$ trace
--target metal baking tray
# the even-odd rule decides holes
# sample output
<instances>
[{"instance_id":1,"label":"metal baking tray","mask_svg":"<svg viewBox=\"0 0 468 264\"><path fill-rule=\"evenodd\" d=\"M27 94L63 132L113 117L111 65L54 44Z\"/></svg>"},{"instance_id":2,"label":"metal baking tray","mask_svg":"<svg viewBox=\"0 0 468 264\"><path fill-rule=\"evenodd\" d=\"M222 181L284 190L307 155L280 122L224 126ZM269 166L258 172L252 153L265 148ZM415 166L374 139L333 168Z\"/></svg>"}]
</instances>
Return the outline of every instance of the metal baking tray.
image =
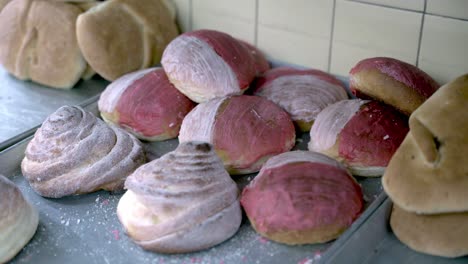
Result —
<instances>
[{"instance_id":1,"label":"metal baking tray","mask_svg":"<svg viewBox=\"0 0 468 264\"><path fill-rule=\"evenodd\" d=\"M391 212L392 204L391 200L382 192L383 203L375 212L344 241L333 245L326 254L324 254L322 260L326 263L350 263L371 264L375 263L384 264L392 264L396 263L403 264L429 264L433 263L442 264L464 264L468 263L468 256L457 258L448 258L438 257L416 252L399 241L393 233L389 224L389 217Z\"/></svg>"},{"instance_id":2,"label":"metal baking tray","mask_svg":"<svg viewBox=\"0 0 468 264\"><path fill-rule=\"evenodd\" d=\"M357 178L364 190L366 210L339 239L328 243L299 246L289 246L269 241L258 235L251 227L245 216L240 229L234 237L223 243L210 249L196 253L171 255L158 254L142 250L127 237L116 215L116 207L122 193L111 193L103 191L84 195L53 199L43 198L35 193L21 174L20 165L26 147L31 138L29 137L0 153L0 173L4 174L16 183L27 198L40 211L40 222L37 232L28 245L13 259L11 263L168 263L218 263L222 264L233 263L299 263L303 264L319 263L323 253L331 246L342 243L377 209L380 204L378 196L382 191L380 182L380 178ZM179 142L175 139L162 142L145 143L145 147L150 158L154 159L176 148ZM309 138L307 133L298 137L296 149L306 149ZM246 185L256 174L234 177L240 188ZM97 115L97 106L96 101L85 107Z\"/></svg>"},{"instance_id":3,"label":"metal baking tray","mask_svg":"<svg viewBox=\"0 0 468 264\"><path fill-rule=\"evenodd\" d=\"M61 106L67 104L74 105L79 104L101 93L109 83L100 77L96 77L86 81L80 81L73 89L69 90L59 89L46 87L32 82L21 81L6 72L4 68L0 66L0 151L11 145L16 141L28 137L35 131L35 127L41 124L46 117Z\"/></svg>"}]
</instances>

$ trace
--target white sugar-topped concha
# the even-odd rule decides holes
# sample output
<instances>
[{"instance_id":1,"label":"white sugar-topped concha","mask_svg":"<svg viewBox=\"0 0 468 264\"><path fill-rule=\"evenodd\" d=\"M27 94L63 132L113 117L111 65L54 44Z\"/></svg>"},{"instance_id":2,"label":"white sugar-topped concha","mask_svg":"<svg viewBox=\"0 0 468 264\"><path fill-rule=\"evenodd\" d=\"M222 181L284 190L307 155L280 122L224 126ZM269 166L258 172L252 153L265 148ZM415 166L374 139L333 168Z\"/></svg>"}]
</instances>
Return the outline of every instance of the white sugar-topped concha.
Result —
<instances>
[{"instance_id":1,"label":"white sugar-topped concha","mask_svg":"<svg viewBox=\"0 0 468 264\"><path fill-rule=\"evenodd\" d=\"M190 252L205 249L220 243L232 236L239 228L242 217L237 186L224 168L223 163L213 150L211 144L199 142L187 142L180 144L177 149L137 169L126 181L127 192L120 200L117 211L120 220L129 235L134 241L147 250L166 253L175 253Z\"/></svg>"},{"instance_id":2,"label":"white sugar-topped concha","mask_svg":"<svg viewBox=\"0 0 468 264\"><path fill-rule=\"evenodd\" d=\"M37 131L27 147L21 167L23 174L35 191L43 196L57 198L69 195L88 193L102 189L112 191L122 190L125 178L145 161L143 149L140 142L134 137L121 129L109 126L89 112L79 107L63 106L48 117Z\"/></svg>"}]
</instances>

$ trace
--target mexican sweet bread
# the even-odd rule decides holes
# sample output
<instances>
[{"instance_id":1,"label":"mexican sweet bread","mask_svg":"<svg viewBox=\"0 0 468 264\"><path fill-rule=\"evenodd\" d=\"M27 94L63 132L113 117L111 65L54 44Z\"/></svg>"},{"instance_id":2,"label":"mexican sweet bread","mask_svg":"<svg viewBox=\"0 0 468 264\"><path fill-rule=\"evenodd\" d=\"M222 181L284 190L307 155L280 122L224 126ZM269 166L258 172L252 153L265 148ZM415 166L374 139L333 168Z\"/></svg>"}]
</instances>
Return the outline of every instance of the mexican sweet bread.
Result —
<instances>
[{"instance_id":1,"label":"mexican sweet bread","mask_svg":"<svg viewBox=\"0 0 468 264\"><path fill-rule=\"evenodd\" d=\"M0 175L0 263L5 263L11 259L25 246L35 233L38 225L39 219L38 213L35 208L33 208L23 196L19 189L8 179L2 175Z\"/></svg>"},{"instance_id":2,"label":"mexican sweet bread","mask_svg":"<svg viewBox=\"0 0 468 264\"><path fill-rule=\"evenodd\" d=\"M79 107L65 106L50 115L36 132L33 138L28 145L21 166L23 174L35 191L42 196L56 198L76 194L84 194L102 189L112 191L123 190L125 178L146 161L141 144L137 139L120 128L108 126L105 122Z\"/></svg>"},{"instance_id":3,"label":"mexican sweet bread","mask_svg":"<svg viewBox=\"0 0 468 264\"><path fill-rule=\"evenodd\" d=\"M9 73L22 80L31 80L41 84L57 88L71 88L80 79L87 69L87 64L79 49L75 31L76 19L83 12L80 8L72 4L63 2L53 1L13 0L4 7L0 14L0 62Z\"/></svg>"},{"instance_id":4,"label":"mexican sweet bread","mask_svg":"<svg viewBox=\"0 0 468 264\"><path fill-rule=\"evenodd\" d=\"M385 103L391 105L405 114L409 115L435 92L439 87L438 83L431 78L428 74L415 66L393 58L383 57L376 57L362 60L353 67L350 72L350 86L351 92L359 98L366 99L374 99Z\"/></svg>"},{"instance_id":5,"label":"mexican sweet bread","mask_svg":"<svg viewBox=\"0 0 468 264\"><path fill-rule=\"evenodd\" d=\"M353 175L366 176L381 176L390 159L403 140L408 130L407 117L389 105L375 101L356 99L350 100L343 100L330 105L318 114L310 132L310 141L308 146L309 150L319 152L341 161L349 168Z\"/></svg>"},{"instance_id":6,"label":"mexican sweet bread","mask_svg":"<svg viewBox=\"0 0 468 264\"><path fill-rule=\"evenodd\" d=\"M138 71L123 75L106 87L98 102L98 107L102 117L106 122L117 125L141 139L152 141L159 141L177 137L182 121L189 111L194 107L194 103L176 89L169 81L163 69L158 67Z\"/></svg>"},{"instance_id":7,"label":"mexican sweet bread","mask_svg":"<svg viewBox=\"0 0 468 264\"><path fill-rule=\"evenodd\" d=\"M166 154L160 158L142 166L126 179L125 186L128 190L122 197L117 208L117 214L128 235L144 249L164 253L179 253L190 252L205 249L223 242L235 234L240 225L242 216L237 185L230 177L224 168L222 163L210 144L201 142L187 142L181 144L173 151Z\"/></svg>"},{"instance_id":8,"label":"mexican sweet bread","mask_svg":"<svg viewBox=\"0 0 468 264\"><path fill-rule=\"evenodd\" d=\"M413 113L409 120L410 131L392 158L382 180L383 187L392 200L404 210L420 213L440 213L468 211L468 164L466 160L468 153L468 75L464 75L444 86Z\"/></svg>"},{"instance_id":9,"label":"mexican sweet bread","mask_svg":"<svg viewBox=\"0 0 468 264\"><path fill-rule=\"evenodd\" d=\"M295 123L299 130L305 132L309 131L317 116L325 107L338 101L348 99L344 85L337 79L330 74L317 70L310 69L308 70L301 70L288 67L279 67L267 71L255 80L252 88L254 95L260 96L268 99L274 102L287 111Z\"/></svg>"},{"instance_id":10,"label":"mexican sweet bread","mask_svg":"<svg viewBox=\"0 0 468 264\"><path fill-rule=\"evenodd\" d=\"M161 63L169 79L176 88L192 100L198 103L206 102L212 99L232 95L238 95L244 93L257 74L268 67L262 61L262 54L251 46L240 41L225 33L213 30L196 30L198 31L187 32L179 36L169 43L162 56Z\"/></svg>"},{"instance_id":11,"label":"mexican sweet bread","mask_svg":"<svg viewBox=\"0 0 468 264\"><path fill-rule=\"evenodd\" d=\"M270 157L280 153L288 151L294 147L296 133L292 122L288 114L274 103L264 98L256 96L239 95L212 99L195 107L182 121L179 138L179 142L199 141L211 143L215 151L221 158L227 171L231 174L246 174L259 171L263 163Z\"/></svg>"},{"instance_id":12,"label":"mexican sweet bread","mask_svg":"<svg viewBox=\"0 0 468 264\"><path fill-rule=\"evenodd\" d=\"M438 256L453 257L468 255L468 240L466 236L468 229L468 166L466 159L468 152L468 73L443 86L413 113L410 118L410 131L391 160L382 180L383 187L394 203L393 210L390 217L390 224L393 231L400 241L417 251Z\"/></svg>"},{"instance_id":13,"label":"mexican sweet bread","mask_svg":"<svg viewBox=\"0 0 468 264\"><path fill-rule=\"evenodd\" d=\"M347 229L360 214L363 209L363 197L361 187L349 173L344 166L337 161L320 153L307 151L293 151L280 154L269 159L264 165L259 173L242 192L241 203L254 229L263 236L277 242L291 244L323 243L334 239Z\"/></svg>"},{"instance_id":14,"label":"mexican sweet bread","mask_svg":"<svg viewBox=\"0 0 468 264\"><path fill-rule=\"evenodd\" d=\"M164 49L169 42L177 36L178 32L172 9L167 5L168 1L158 0L108 0L89 10L79 16L76 23L76 31L78 43L85 59L97 73L106 79L112 81L125 74L152 66L159 63Z\"/></svg>"}]
</instances>

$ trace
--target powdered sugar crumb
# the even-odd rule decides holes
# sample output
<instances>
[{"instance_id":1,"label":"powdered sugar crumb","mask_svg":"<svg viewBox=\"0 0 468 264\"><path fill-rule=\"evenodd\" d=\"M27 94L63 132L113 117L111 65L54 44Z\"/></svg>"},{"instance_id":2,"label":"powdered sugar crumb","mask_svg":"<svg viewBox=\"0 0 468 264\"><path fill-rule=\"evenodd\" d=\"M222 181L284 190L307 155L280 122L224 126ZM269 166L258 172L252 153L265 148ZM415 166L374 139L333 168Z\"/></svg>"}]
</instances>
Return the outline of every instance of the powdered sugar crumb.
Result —
<instances>
[{"instance_id":1,"label":"powdered sugar crumb","mask_svg":"<svg viewBox=\"0 0 468 264\"><path fill-rule=\"evenodd\" d=\"M114 229L116 230L111 230L111 232L114 236L115 241L116 240L119 240L120 239L120 235L119 230Z\"/></svg>"},{"instance_id":2,"label":"powdered sugar crumb","mask_svg":"<svg viewBox=\"0 0 468 264\"><path fill-rule=\"evenodd\" d=\"M386 135L382 138L385 140L389 139L390 138L389 135Z\"/></svg>"},{"instance_id":3,"label":"powdered sugar crumb","mask_svg":"<svg viewBox=\"0 0 468 264\"><path fill-rule=\"evenodd\" d=\"M265 244L269 242L268 239L267 239L263 237L259 236L258 239L259 242L263 244Z\"/></svg>"}]
</instances>

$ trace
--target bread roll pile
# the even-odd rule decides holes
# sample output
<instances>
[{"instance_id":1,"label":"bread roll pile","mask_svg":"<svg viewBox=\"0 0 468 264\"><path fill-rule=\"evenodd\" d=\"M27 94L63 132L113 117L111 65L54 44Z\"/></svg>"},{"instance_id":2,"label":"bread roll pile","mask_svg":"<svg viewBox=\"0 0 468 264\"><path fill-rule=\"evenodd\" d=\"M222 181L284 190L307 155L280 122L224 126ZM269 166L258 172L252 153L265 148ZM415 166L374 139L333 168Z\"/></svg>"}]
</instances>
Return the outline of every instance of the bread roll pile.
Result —
<instances>
[{"instance_id":1,"label":"bread roll pile","mask_svg":"<svg viewBox=\"0 0 468 264\"><path fill-rule=\"evenodd\" d=\"M310 132L311 139L308 150L317 151L341 161L347 165L353 174L361 176L381 176L392 156L401 143L408 130L408 124L406 115L410 113L438 89L438 84L427 74L413 65L391 58L379 57L361 60L350 72L350 89L359 98L367 100L351 100L347 102L341 101L327 107L319 114Z\"/></svg>"},{"instance_id":2,"label":"bread roll pile","mask_svg":"<svg viewBox=\"0 0 468 264\"><path fill-rule=\"evenodd\" d=\"M98 104L102 117L111 127L78 107L64 107L49 117L28 146L22 168L32 187L42 196L55 197L92 192L101 189L110 190L128 188L117 207L118 217L130 238L145 249L165 253L182 253L205 249L225 241L236 233L242 218L237 187L229 176L260 171L259 175L242 192L241 202L252 225L260 234L277 242L289 244L323 243L335 239L359 217L364 207L362 189L352 176L381 176L402 141L402 148L419 146L421 154L413 159L440 164L439 151L459 141L466 142L466 125L459 131L453 128L454 118L467 118L464 114L443 118L461 104L465 92L458 88L443 89L428 105L446 103L446 96L461 95L442 108L440 118L420 119L431 114L424 106L415 110L438 89L437 83L416 67L391 58L371 58L358 63L351 71L351 90L359 99L349 99L342 83L331 75L317 70L300 70L289 68L271 69L263 54L253 46L222 32L211 30L198 30L175 37L174 13L163 0L109 0L103 3L90 2L77 4L46 1L14 0L5 7L25 15L45 7L69 10L67 23L53 20L49 23L67 24L73 31L63 67L70 76L60 75L63 79L52 78L55 70L41 71L46 60L35 60L41 47L35 38L36 27L19 29L7 37L9 45L0 42L9 52L0 53L12 73L24 79L40 80L45 73L55 87L68 87L93 70L112 82L102 94ZM427 213L455 213L457 220L466 209L465 178L452 175L468 175L463 166L456 170L454 165L466 152L444 154L450 161L444 167L453 169L439 181L428 177L418 182L417 173L411 175L413 183L408 187L400 181L402 166L390 167L385 183L402 200L394 214L397 220L406 219L405 210ZM140 167L144 158L139 141L125 131L145 140L165 140L179 135L180 145L176 150ZM296 132L310 131L309 151L288 152L295 146ZM429 190L432 198L409 195L412 185L419 185L417 195ZM436 141L426 140L437 131L429 124L441 129ZM0 15L0 20L16 17L5 10ZM144 69L160 60L163 68ZM403 141L408 131L408 115L414 111L409 123L412 133ZM11 26L22 21L9 19ZM443 141L446 136L455 140ZM39 22L46 18L36 16ZM402 156L405 161L413 157ZM435 166L426 172L433 173Z\"/></svg>"},{"instance_id":3,"label":"bread roll pile","mask_svg":"<svg viewBox=\"0 0 468 264\"><path fill-rule=\"evenodd\" d=\"M468 191L468 166L466 159L468 152L468 75L464 75L443 86L410 116L410 131L391 160L382 180L383 187L394 203L393 210L390 219L391 226L396 236L404 243L416 251L439 256L450 257L456 257L468 254Z\"/></svg>"},{"instance_id":4,"label":"bread roll pile","mask_svg":"<svg viewBox=\"0 0 468 264\"><path fill-rule=\"evenodd\" d=\"M0 62L7 71L20 80L30 80L50 87L70 89L81 79L88 79L96 72L107 80L114 80L126 73L150 67L159 62L164 48L177 34L177 30L174 18L174 14L167 1L159 0L109 0L102 2L90 1L15 0L0 3L0 8L5 5L0 13Z\"/></svg>"}]
</instances>

